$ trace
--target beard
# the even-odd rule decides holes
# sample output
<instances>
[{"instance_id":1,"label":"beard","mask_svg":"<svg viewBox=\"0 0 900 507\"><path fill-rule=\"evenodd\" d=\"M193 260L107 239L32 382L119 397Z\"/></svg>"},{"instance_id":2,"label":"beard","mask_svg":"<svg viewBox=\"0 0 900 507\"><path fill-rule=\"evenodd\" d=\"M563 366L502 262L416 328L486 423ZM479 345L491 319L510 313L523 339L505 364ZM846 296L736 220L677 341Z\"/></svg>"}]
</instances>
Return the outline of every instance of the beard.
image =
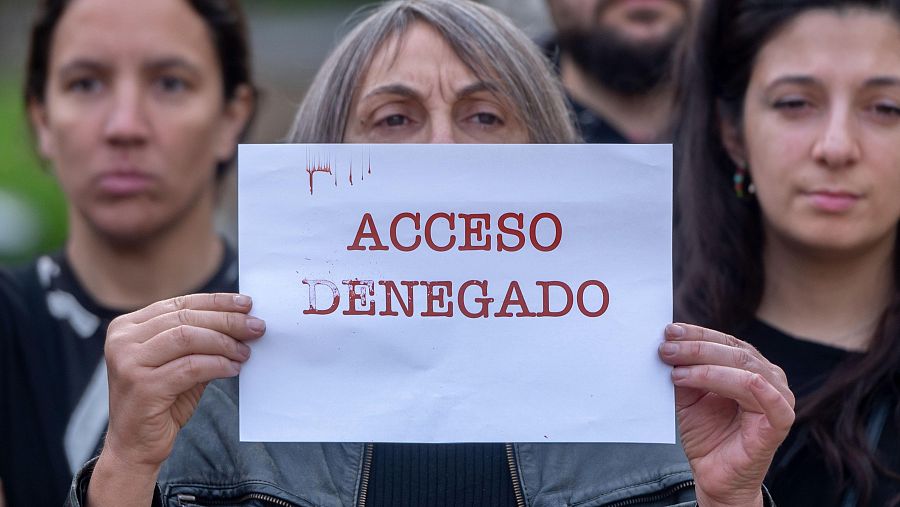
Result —
<instances>
[{"instance_id":1,"label":"beard","mask_svg":"<svg viewBox=\"0 0 900 507\"><path fill-rule=\"evenodd\" d=\"M636 42L628 39L616 30L605 26L597 26L591 30L571 29L561 31L557 37L561 52L570 54L576 65L601 85L623 95L630 96L646 94L670 78L676 46L684 30L683 26L676 28L659 40L647 42Z\"/></svg>"}]
</instances>

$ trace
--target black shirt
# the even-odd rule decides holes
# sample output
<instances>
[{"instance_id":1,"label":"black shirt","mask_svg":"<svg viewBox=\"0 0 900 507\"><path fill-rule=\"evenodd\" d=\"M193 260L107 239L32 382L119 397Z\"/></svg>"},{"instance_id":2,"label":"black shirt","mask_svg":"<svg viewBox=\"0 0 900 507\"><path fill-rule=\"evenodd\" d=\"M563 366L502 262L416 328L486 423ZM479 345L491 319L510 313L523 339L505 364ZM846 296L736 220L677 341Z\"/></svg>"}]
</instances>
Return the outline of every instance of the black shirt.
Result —
<instances>
[{"instance_id":1,"label":"black shirt","mask_svg":"<svg viewBox=\"0 0 900 507\"><path fill-rule=\"evenodd\" d=\"M806 425L796 423L787 438L777 452L766 481L776 504L787 506L843 507L847 492L839 490L840 479L831 475L821 451L806 435ZM786 373L790 387L801 405L804 397L821 387L826 379L842 362L858 358L861 354L793 337L761 321L755 321L739 333L739 337L754 345L768 360L782 368ZM889 404L888 418L878 442L878 454L884 464L900 473L900 433L895 411L898 401L895 396L884 400ZM874 496L866 505L877 506L890 505L890 500L900 494L900 482L879 473L876 482ZM848 505L858 505L853 501Z\"/></svg>"},{"instance_id":2,"label":"black shirt","mask_svg":"<svg viewBox=\"0 0 900 507\"><path fill-rule=\"evenodd\" d=\"M63 253L39 258L27 266L12 271L0 271L0 472L8 507L62 506L74 472L87 460L95 455L106 429L108 414L108 396L103 349L107 327L112 319L124 312L101 306L88 294L76 277ZM227 247L222 263L213 277L195 292L235 292L237 288L237 265L235 253Z\"/></svg>"},{"instance_id":3,"label":"black shirt","mask_svg":"<svg viewBox=\"0 0 900 507\"><path fill-rule=\"evenodd\" d=\"M374 444L372 459L372 471L366 505L374 507L428 506L433 507L469 506L474 507L514 507L516 503L508 461L504 444L384 444Z\"/></svg>"}]
</instances>

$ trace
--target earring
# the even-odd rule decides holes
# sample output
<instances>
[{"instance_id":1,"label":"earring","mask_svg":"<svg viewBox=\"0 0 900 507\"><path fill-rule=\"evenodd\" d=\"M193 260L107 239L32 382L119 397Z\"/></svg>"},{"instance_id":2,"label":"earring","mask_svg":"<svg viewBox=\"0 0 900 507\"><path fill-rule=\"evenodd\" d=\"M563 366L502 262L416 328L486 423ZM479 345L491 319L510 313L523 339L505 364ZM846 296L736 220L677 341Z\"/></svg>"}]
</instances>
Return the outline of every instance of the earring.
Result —
<instances>
[{"instance_id":1,"label":"earring","mask_svg":"<svg viewBox=\"0 0 900 507\"><path fill-rule=\"evenodd\" d=\"M737 168L734 174L733 179L734 192L739 199L744 199L747 193L751 194L755 194L756 190L755 185L749 181L749 175L746 161L741 161L737 163ZM745 184L749 182L749 183L746 187L746 193L745 191Z\"/></svg>"}]
</instances>

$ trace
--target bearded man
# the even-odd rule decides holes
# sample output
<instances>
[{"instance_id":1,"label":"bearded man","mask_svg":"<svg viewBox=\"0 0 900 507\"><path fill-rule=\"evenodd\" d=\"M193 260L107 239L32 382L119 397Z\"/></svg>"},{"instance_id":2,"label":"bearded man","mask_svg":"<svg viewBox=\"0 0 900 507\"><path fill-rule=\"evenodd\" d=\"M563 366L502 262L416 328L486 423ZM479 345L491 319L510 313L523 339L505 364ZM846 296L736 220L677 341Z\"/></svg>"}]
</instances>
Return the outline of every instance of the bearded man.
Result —
<instances>
[{"instance_id":1,"label":"bearded man","mask_svg":"<svg viewBox=\"0 0 900 507\"><path fill-rule=\"evenodd\" d=\"M682 43L701 0L546 0L557 31L556 37L546 45L549 56L557 62L562 81L573 107L585 141L595 143L650 143L670 140L675 91L674 66Z\"/></svg>"}]
</instances>

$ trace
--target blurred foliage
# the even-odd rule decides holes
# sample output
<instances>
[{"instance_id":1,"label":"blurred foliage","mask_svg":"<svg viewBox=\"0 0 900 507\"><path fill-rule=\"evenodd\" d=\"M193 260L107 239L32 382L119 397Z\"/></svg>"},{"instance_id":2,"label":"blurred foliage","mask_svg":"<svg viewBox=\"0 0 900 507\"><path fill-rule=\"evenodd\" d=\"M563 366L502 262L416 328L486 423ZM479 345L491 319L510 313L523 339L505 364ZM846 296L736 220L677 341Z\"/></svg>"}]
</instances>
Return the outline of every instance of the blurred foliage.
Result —
<instances>
[{"instance_id":1,"label":"blurred foliage","mask_svg":"<svg viewBox=\"0 0 900 507\"><path fill-rule=\"evenodd\" d=\"M37 241L27 250L15 252L0 252L0 263L20 262L37 254L59 248L63 243L66 232L66 219L64 198L55 180L43 166L36 153L21 101L20 82L4 74L0 79L0 188L21 198L28 207L38 228ZM1 224L5 220L24 220L30 217L2 217Z\"/></svg>"}]
</instances>

